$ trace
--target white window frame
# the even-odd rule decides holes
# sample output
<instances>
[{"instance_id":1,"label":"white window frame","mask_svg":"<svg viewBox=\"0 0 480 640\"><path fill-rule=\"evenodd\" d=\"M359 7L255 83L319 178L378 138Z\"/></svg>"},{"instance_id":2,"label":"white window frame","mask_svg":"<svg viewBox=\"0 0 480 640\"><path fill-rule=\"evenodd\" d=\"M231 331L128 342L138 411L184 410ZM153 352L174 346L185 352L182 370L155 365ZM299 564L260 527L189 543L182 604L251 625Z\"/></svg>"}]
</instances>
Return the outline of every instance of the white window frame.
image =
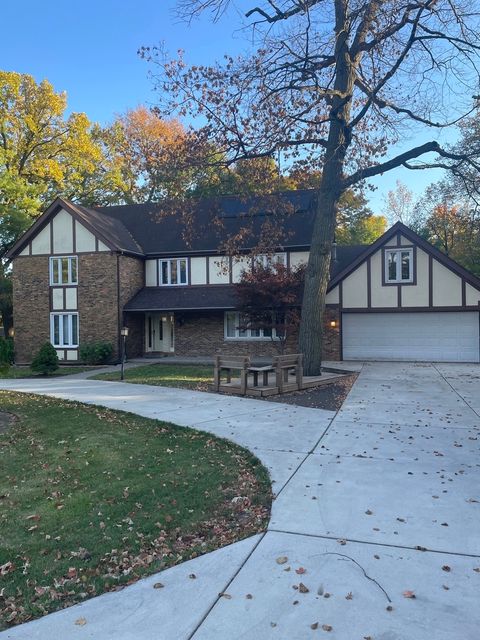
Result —
<instances>
[{"instance_id":1,"label":"white window frame","mask_svg":"<svg viewBox=\"0 0 480 640\"><path fill-rule=\"evenodd\" d=\"M74 285L78 285L78 256L54 256L50 258L50 262L49 266L50 272L50 286ZM63 282L62 278L63 271L62 266L62 260L68 260L68 276L67 281ZM57 266L59 278L59 282L54 282L54 266L55 262ZM72 263L75 262L75 268L76 280L73 280L72 275Z\"/></svg>"},{"instance_id":2,"label":"white window frame","mask_svg":"<svg viewBox=\"0 0 480 640\"><path fill-rule=\"evenodd\" d=\"M413 282L414 277L413 248L408 248L400 247L393 249L385 249L385 261L384 265L385 281L386 284L408 284ZM402 279L402 265L401 254L404 253L409 253L409 279ZM392 280L389 276L389 257L393 254L397 254L396 267L396 278Z\"/></svg>"},{"instance_id":3,"label":"white window frame","mask_svg":"<svg viewBox=\"0 0 480 640\"><path fill-rule=\"evenodd\" d=\"M50 343L56 348L78 348L79 323L78 318L78 313L55 313L50 313ZM59 321L59 339L58 343L55 343L55 317L62 318ZM76 326L77 330L76 341L73 341L73 317L77 317ZM64 327L63 317L68 317L67 324L67 342L65 342Z\"/></svg>"},{"instance_id":4,"label":"white window frame","mask_svg":"<svg viewBox=\"0 0 480 640\"><path fill-rule=\"evenodd\" d=\"M224 316L224 339L227 341L261 341L280 340L282 336L277 336L276 328L272 326L272 336L264 336L264 329L251 329L249 328L244 330L244 335L240 335L240 331L239 327L240 323L240 315L245 315L240 312L230 311L225 311ZM235 336L228 336L228 323L227 319L229 314L235 314ZM261 334L257 336L251 334L253 332L258 332Z\"/></svg>"},{"instance_id":5,"label":"white window frame","mask_svg":"<svg viewBox=\"0 0 480 640\"><path fill-rule=\"evenodd\" d=\"M255 256L254 261L255 265L259 265L266 269L281 263L285 268L287 265L287 255L285 251L281 253L269 254L260 254Z\"/></svg>"},{"instance_id":6,"label":"white window frame","mask_svg":"<svg viewBox=\"0 0 480 640\"><path fill-rule=\"evenodd\" d=\"M184 258L162 258L158 260L158 280L159 286L185 286L189 284L188 269L188 258L182 257ZM185 263L185 272L186 282L180 282L172 283L172 263L176 261L177 278L181 272L180 265L183 260ZM166 262L168 266L167 269L167 274L168 282L166 283L162 282L162 263Z\"/></svg>"}]
</instances>

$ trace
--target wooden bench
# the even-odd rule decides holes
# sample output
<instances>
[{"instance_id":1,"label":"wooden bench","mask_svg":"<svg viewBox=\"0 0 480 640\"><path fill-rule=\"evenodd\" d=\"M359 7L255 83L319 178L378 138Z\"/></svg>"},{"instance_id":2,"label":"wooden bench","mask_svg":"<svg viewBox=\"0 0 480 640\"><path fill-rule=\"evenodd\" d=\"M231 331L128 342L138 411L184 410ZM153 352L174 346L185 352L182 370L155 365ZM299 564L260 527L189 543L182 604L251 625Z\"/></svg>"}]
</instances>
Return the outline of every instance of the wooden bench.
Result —
<instances>
[{"instance_id":1,"label":"wooden bench","mask_svg":"<svg viewBox=\"0 0 480 640\"><path fill-rule=\"evenodd\" d=\"M268 374L275 371L274 365L266 365L264 366L249 366L248 372L253 374L253 386L256 387L258 386L258 375L261 373L263 377L263 386L268 386Z\"/></svg>"},{"instance_id":2,"label":"wooden bench","mask_svg":"<svg viewBox=\"0 0 480 640\"><path fill-rule=\"evenodd\" d=\"M239 391L241 395L245 395L247 387L247 382L248 370L250 366L250 358L247 356L228 356L216 355L214 361L214 380L213 387L215 391L219 391L221 386L221 380L222 372L226 372L227 384L231 384L231 370L239 371L240 383Z\"/></svg>"},{"instance_id":3,"label":"wooden bench","mask_svg":"<svg viewBox=\"0 0 480 640\"><path fill-rule=\"evenodd\" d=\"M298 390L302 389L303 383L303 354L288 354L290 355L275 356L273 359L273 364L276 374L276 385L278 388L280 394L286 391ZM295 383L289 383L288 379L289 371L295 368Z\"/></svg>"}]
</instances>

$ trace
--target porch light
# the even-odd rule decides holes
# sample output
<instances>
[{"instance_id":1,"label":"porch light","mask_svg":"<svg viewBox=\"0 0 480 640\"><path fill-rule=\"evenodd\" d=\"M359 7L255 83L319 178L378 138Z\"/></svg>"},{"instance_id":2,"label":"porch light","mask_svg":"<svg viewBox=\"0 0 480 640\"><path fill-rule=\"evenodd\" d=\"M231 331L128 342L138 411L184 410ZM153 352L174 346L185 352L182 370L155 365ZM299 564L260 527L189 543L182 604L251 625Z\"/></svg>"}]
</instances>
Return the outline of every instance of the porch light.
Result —
<instances>
[{"instance_id":1,"label":"porch light","mask_svg":"<svg viewBox=\"0 0 480 640\"><path fill-rule=\"evenodd\" d=\"M129 332L129 328L127 327L122 327L120 331L121 336L128 337Z\"/></svg>"},{"instance_id":2,"label":"porch light","mask_svg":"<svg viewBox=\"0 0 480 640\"><path fill-rule=\"evenodd\" d=\"M330 327L332 328L336 328L337 326L337 321L335 320L331 320L330 323Z\"/></svg>"},{"instance_id":3,"label":"porch light","mask_svg":"<svg viewBox=\"0 0 480 640\"><path fill-rule=\"evenodd\" d=\"M15 333L15 331L13 327L12 327L10 328L9 328L8 332L8 336L12 338L14 337Z\"/></svg>"}]
</instances>

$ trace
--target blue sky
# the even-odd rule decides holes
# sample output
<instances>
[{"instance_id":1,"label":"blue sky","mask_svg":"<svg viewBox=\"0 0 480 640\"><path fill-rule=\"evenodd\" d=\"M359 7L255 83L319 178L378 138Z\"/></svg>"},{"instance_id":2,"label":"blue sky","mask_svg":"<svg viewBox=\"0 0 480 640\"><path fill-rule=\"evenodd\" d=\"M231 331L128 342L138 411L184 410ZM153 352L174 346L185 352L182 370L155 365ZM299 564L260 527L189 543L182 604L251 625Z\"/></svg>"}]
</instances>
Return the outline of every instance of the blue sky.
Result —
<instances>
[{"instance_id":1,"label":"blue sky","mask_svg":"<svg viewBox=\"0 0 480 640\"><path fill-rule=\"evenodd\" d=\"M49 0L42 2L35 0L10 0L1 6L2 36L0 40L0 67L5 70L32 74L38 81L46 77L57 90L66 90L68 97L69 110L86 113L93 120L105 123L113 119L114 115L142 103L155 104L155 97L151 81L148 77L149 65L137 56L137 49L143 45L153 45L163 42L173 55L178 49L185 49L187 60L204 63L217 59L225 53L238 53L245 48L236 20L226 17L218 24L211 24L206 16L187 25L174 15L175 0ZM376 179L374 183L379 189L368 196L376 213L380 213L384 196L398 178L416 192L421 192L424 187L441 176L439 172L413 172L401 169ZM431 139L431 134L425 133L412 142L419 144Z\"/></svg>"}]
</instances>

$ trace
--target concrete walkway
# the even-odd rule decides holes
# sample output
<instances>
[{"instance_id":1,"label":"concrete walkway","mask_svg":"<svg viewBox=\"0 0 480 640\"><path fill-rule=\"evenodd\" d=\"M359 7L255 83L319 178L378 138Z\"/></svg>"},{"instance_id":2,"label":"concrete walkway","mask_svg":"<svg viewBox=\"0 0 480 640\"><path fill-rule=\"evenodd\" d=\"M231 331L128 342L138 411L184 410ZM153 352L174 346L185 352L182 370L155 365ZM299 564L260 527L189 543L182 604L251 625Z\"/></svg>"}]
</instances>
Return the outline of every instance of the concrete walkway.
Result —
<instances>
[{"instance_id":1,"label":"concrete walkway","mask_svg":"<svg viewBox=\"0 0 480 640\"><path fill-rule=\"evenodd\" d=\"M0 634L1 639L56 640L83 638L109 640L264 640L291 640L326 637L337 640L478 640L480 623L480 370L477 365L380 364L366 364L344 405L338 413L246 399L172 389L85 380L1 381L0 388L18 389L107 406L202 429L229 438L251 449L270 470L276 494L269 531L157 574L119 592L107 594ZM79 618L87 620L84 626L74 625ZM160 579L164 589L151 588ZM289 558L283 565L276 562L281 557Z\"/></svg>"}]
</instances>

